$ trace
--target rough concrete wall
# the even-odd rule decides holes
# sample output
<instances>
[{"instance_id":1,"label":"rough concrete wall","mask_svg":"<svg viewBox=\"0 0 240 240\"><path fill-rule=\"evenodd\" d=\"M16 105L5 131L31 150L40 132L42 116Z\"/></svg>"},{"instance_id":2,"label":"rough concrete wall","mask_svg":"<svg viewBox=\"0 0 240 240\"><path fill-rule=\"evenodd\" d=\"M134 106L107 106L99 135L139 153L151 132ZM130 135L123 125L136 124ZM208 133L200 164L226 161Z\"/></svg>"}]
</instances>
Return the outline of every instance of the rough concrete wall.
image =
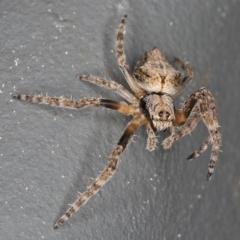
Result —
<instances>
[{"instance_id":1,"label":"rough concrete wall","mask_svg":"<svg viewBox=\"0 0 240 240\"><path fill-rule=\"evenodd\" d=\"M136 1L102 0L80 1L75 0L63 1L26 1L1 1L0 8L0 138L0 239L79 239L83 240L96 239L108 240L112 239L209 240L240 239L239 225L240 221L240 187L239 134L238 125L239 119L240 33L239 22L240 2L236 0L215 0L211 1L189 0ZM193 81L176 101L177 106L191 93L203 86L208 87L216 99L218 117L223 138L223 145L212 181L208 183L205 179L210 156L210 150L194 161L188 162L184 159L198 148L207 137L208 133L204 124L200 123L193 133L176 142L170 150L164 151L160 144L169 132L159 133L159 148L154 152L149 152L145 149L146 141L146 129L140 128L136 133L135 140L122 155L120 164L110 182L62 227L56 231L52 230L53 225L78 195L78 191L83 192L92 181L107 164L108 157L131 118L105 109L89 108L78 111L33 104L12 100L11 93L44 94L78 98L90 96L121 100L113 92L75 79L77 73L92 74L114 80L128 87L117 65L115 45L116 31L121 18L124 13L128 14L125 46L128 61L132 69L144 52L156 47L166 53L171 63L176 55L190 62L195 74Z\"/></svg>"}]
</instances>

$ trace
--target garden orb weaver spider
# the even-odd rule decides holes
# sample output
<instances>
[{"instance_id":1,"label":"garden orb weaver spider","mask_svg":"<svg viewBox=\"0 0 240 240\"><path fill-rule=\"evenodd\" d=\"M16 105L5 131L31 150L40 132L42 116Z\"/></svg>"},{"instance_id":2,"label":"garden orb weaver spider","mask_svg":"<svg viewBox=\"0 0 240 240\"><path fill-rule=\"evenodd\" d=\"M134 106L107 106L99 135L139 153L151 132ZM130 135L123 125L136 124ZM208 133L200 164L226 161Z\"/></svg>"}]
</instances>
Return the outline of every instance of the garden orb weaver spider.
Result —
<instances>
[{"instance_id":1,"label":"garden orb weaver spider","mask_svg":"<svg viewBox=\"0 0 240 240\"><path fill-rule=\"evenodd\" d=\"M211 180L221 143L221 136L218 130L219 126L216 115L214 99L210 91L205 88L201 88L197 91L189 96L184 103L182 108L176 109L173 103L173 99L183 90L193 77L193 72L187 63L177 57L176 61L182 65L185 75L182 79L181 73L173 68L168 62L165 56L157 48L153 48L150 52L146 52L136 66L132 75L126 60L123 45L125 26L127 15L122 18L117 34L117 54L118 64L129 86L134 94L125 89L123 86L115 82L94 76L79 75L78 79L96 84L113 90L130 104L99 98L84 98L76 100L38 95L33 96L20 94L13 97L17 99L30 101L34 103L39 103L68 108L83 108L91 105L108 108L126 114L134 116L127 126L122 136L110 156L108 165L88 188L78 198L58 221L53 228L57 228L61 225L75 212L95 194L99 191L99 190L113 174L117 166L120 154L122 153L130 141L136 129L142 125L146 126L148 134L147 144L146 148L150 151L155 150L157 142L155 131L162 131L169 128L171 133L170 136L165 139L162 144L165 149L170 148L173 142L192 131L196 126L199 120L203 119L209 131L210 135L197 151L196 151L187 158L189 160L197 157L205 151L209 145L213 145L207 176L207 181ZM182 126L181 130L175 133L174 127ZM193 113L193 117L189 119L190 114Z\"/></svg>"}]
</instances>

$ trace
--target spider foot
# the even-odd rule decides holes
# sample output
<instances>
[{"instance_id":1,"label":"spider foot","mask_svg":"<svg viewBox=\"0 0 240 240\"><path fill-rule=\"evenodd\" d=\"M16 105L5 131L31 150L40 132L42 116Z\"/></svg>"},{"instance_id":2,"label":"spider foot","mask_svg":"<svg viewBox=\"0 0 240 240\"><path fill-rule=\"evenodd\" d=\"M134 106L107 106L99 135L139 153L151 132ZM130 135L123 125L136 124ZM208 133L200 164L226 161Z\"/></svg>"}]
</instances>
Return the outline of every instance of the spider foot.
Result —
<instances>
[{"instance_id":1,"label":"spider foot","mask_svg":"<svg viewBox=\"0 0 240 240\"><path fill-rule=\"evenodd\" d=\"M162 142L162 144L165 150L166 149L167 149L171 147L174 140L172 135L168 137Z\"/></svg>"}]
</instances>

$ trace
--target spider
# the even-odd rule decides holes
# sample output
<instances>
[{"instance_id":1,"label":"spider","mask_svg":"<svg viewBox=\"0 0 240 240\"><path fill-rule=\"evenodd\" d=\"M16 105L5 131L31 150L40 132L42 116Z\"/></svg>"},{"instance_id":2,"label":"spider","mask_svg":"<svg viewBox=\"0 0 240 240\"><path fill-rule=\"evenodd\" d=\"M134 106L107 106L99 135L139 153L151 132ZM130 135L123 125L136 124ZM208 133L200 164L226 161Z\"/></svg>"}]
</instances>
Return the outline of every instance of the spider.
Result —
<instances>
[{"instance_id":1,"label":"spider","mask_svg":"<svg viewBox=\"0 0 240 240\"><path fill-rule=\"evenodd\" d=\"M129 122L124 132L110 156L108 165L88 188L85 192L80 195L67 211L57 222L54 227L56 229L61 225L75 212L95 194L99 191L99 190L113 174L117 166L120 154L123 152L130 141L136 129L142 125L146 126L148 136L146 148L150 151L155 150L157 142L155 132L170 129L170 136L165 139L162 144L165 150L170 148L174 141L191 132L202 118L209 131L209 136L199 149L189 156L186 160L189 160L197 157L205 151L209 145L213 144L210 163L208 168L207 181L211 179L221 143L221 136L218 130L219 126L216 115L214 98L208 89L202 88L190 95L185 101L182 108L176 109L173 103L173 99L183 90L193 77L193 72L188 64L177 57L175 61L181 65L185 73L181 78L181 73L173 68L168 62L165 55L156 48L153 48L150 52L146 52L136 66L132 75L127 64L123 46L125 26L127 15L123 15L117 34L117 56L118 64L129 86L134 94L125 89L123 86L115 82L94 76L88 75L77 75L78 80L87 81L113 90L128 102L129 104L101 98L83 98L77 101L76 100L38 95L26 95L20 94L13 97L17 99L30 101L34 103L40 103L67 108L81 108L90 106L90 105L112 109L124 114L132 115L133 119ZM181 130L175 133L174 128L182 126ZM192 113L193 117L189 118Z\"/></svg>"}]
</instances>

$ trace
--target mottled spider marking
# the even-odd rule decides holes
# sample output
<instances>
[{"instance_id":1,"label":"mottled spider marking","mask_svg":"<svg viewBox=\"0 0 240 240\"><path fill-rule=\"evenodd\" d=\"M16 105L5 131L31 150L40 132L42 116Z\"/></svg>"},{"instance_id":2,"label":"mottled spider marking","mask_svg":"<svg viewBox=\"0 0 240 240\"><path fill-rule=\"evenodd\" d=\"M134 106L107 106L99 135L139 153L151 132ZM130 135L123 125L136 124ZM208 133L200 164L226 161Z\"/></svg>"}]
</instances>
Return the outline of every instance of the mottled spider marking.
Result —
<instances>
[{"instance_id":1,"label":"mottled spider marking","mask_svg":"<svg viewBox=\"0 0 240 240\"><path fill-rule=\"evenodd\" d=\"M59 98L55 97L50 97L46 96L46 97L39 95L30 95L18 94L20 95L15 95L13 96L14 98L26 101L31 101L29 102L44 104L48 104L52 106L55 106L67 108L81 108L90 105L100 106L101 99L95 98L84 98L78 101L73 100L64 98L62 97Z\"/></svg>"},{"instance_id":2,"label":"mottled spider marking","mask_svg":"<svg viewBox=\"0 0 240 240\"><path fill-rule=\"evenodd\" d=\"M208 169L207 177L207 181L209 181L214 171L214 167L216 163L221 143L221 135L218 130L219 126L216 115L215 108L215 104L214 100L210 91L205 88L201 88L201 89L192 94L186 102L188 103L190 101L194 99L196 99L198 103L200 110L201 115L213 139L213 144L210 161Z\"/></svg>"},{"instance_id":3,"label":"mottled spider marking","mask_svg":"<svg viewBox=\"0 0 240 240\"><path fill-rule=\"evenodd\" d=\"M72 100L60 97L61 98L53 97L46 97L39 95L26 95L21 94L13 96L14 98L35 103L44 104L48 104L52 106L54 106L74 109L86 107L93 105L97 107L103 107L118 111L125 114L134 115L140 112L136 106L130 106L124 103L110 100L106 99L96 98L83 98L77 101L76 100Z\"/></svg>"},{"instance_id":4,"label":"mottled spider marking","mask_svg":"<svg viewBox=\"0 0 240 240\"><path fill-rule=\"evenodd\" d=\"M174 141L176 141L181 137L186 135L193 131L197 124L201 118L200 112L198 108L195 108L195 114L192 119L188 122L188 124L184 126L181 130L177 132L172 134L163 141L162 144L165 150L171 147Z\"/></svg>"},{"instance_id":5,"label":"mottled spider marking","mask_svg":"<svg viewBox=\"0 0 240 240\"><path fill-rule=\"evenodd\" d=\"M187 160L191 160L200 156L208 147L209 146L212 144L213 140L212 136L209 136L206 140L200 147L199 149L187 157Z\"/></svg>"},{"instance_id":6,"label":"mottled spider marking","mask_svg":"<svg viewBox=\"0 0 240 240\"><path fill-rule=\"evenodd\" d=\"M124 15L124 17L123 17L119 26L118 32L117 35L117 54L118 64L121 66L125 66L126 64L126 59L123 46L124 35L125 31L125 27L127 16L128 15Z\"/></svg>"},{"instance_id":7,"label":"mottled spider marking","mask_svg":"<svg viewBox=\"0 0 240 240\"><path fill-rule=\"evenodd\" d=\"M79 210L79 208L89 200L92 195L96 194L99 190L107 181L113 174L115 170L116 169L120 154L123 152L124 148L123 146L119 145L118 144L112 153L109 159L109 164L108 166L88 188L83 194L79 196L79 197L72 205L63 216L59 219L57 223L55 224L54 229L56 229L72 216L73 213Z\"/></svg>"},{"instance_id":8,"label":"mottled spider marking","mask_svg":"<svg viewBox=\"0 0 240 240\"><path fill-rule=\"evenodd\" d=\"M143 115L139 114L128 124L122 136L118 142L117 146L115 148L109 158L109 164L108 166L96 179L88 188L72 205L67 211L58 221L55 225L54 227L55 229L59 227L62 224L75 212L80 208L80 206L87 202L90 198L92 196L97 193L102 186L106 183L113 174L117 166L118 160L119 162L119 157L131 140L133 134L138 127L143 124L147 122L146 121L142 116Z\"/></svg>"},{"instance_id":9,"label":"mottled spider marking","mask_svg":"<svg viewBox=\"0 0 240 240\"><path fill-rule=\"evenodd\" d=\"M140 88L133 77L128 65L126 61L126 58L124 50L124 41L125 27L127 16L128 15L124 15L119 26L119 28L117 34L117 39L116 43L117 51L117 58L119 67L123 74L128 84L131 89L135 94L138 99L145 95L145 91Z\"/></svg>"},{"instance_id":10,"label":"mottled spider marking","mask_svg":"<svg viewBox=\"0 0 240 240\"><path fill-rule=\"evenodd\" d=\"M147 126L147 131L148 135L146 149L150 151L154 151L157 147L157 145L158 141L154 132L152 128L151 127L150 125L148 128Z\"/></svg>"},{"instance_id":11,"label":"mottled spider marking","mask_svg":"<svg viewBox=\"0 0 240 240\"><path fill-rule=\"evenodd\" d=\"M130 103L137 103L137 100L135 96L122 86L122 85L110 80L107 80L99 77L88 75L79 75L76 77L80 80L91 82L91 83L99 85L113 90L118 94L125 99Z\"/></svg>"}]
</instances>

